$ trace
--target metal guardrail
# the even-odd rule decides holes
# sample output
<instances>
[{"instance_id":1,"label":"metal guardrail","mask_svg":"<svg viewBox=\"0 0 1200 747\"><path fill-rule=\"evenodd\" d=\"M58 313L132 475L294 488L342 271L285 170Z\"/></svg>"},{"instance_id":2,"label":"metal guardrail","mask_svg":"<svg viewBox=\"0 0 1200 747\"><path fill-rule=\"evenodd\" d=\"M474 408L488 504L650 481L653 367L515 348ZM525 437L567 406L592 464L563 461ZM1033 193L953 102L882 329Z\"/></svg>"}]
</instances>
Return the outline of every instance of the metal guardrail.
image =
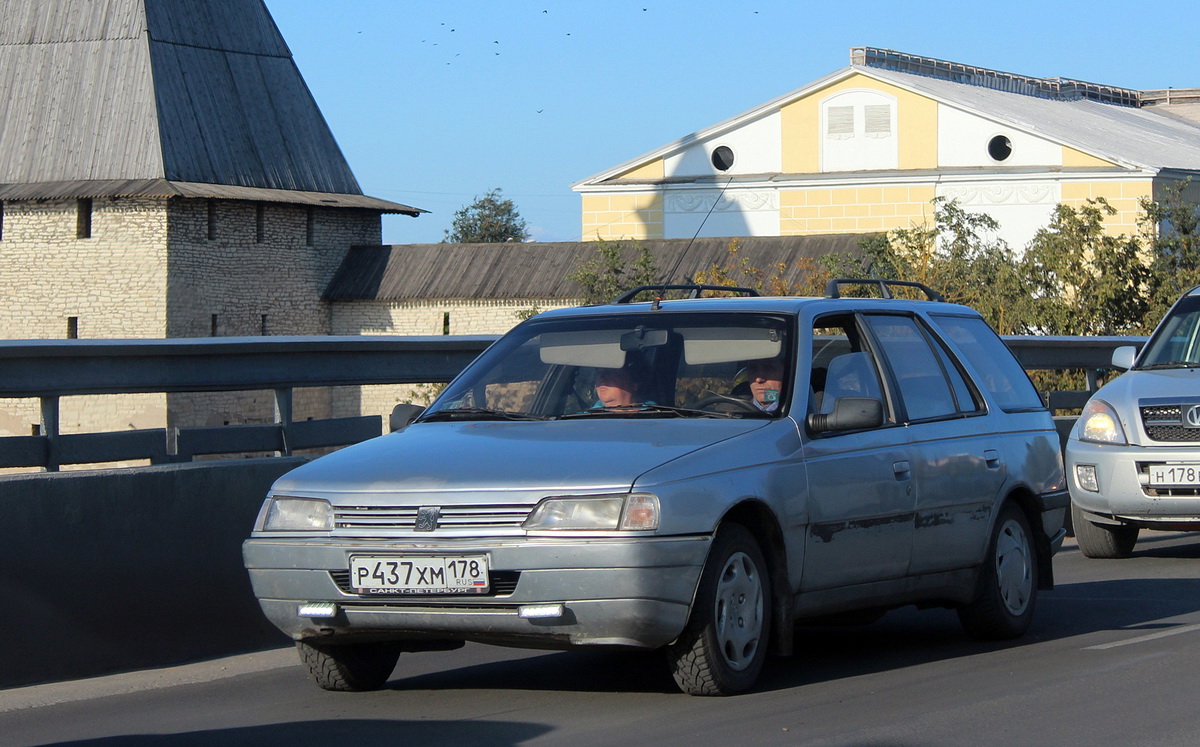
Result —
<instances>
[{"instance_id":1,"label":"metal guardrail","mask_svg":"<svg viewBox=\"0 0 1200 747\"><path fill-rule=\"evenodd\" d=\"M148 459L153 463L185 462L197 455L254 452L288 455L297 449L342 446L382 434L382 417L371 416L292 422L292 389L306 387L448 382L499 336L383 337L385 336L323 337L202 338L139 340L0 341L0 398L39 398L41 414L40 435L0 437L0 467L41 467L53 472L64 464L86 464ZM271 390L275 396L275 422L268 424L64 434L59 432L59 399L64 396L99 394L250 391ZM1090 390L1096 389L1096 372L1110 368L1112 350L1122 345L1143 345L1145 337L1058 337L1012 336L1004 338L1026 369L1085 369ZM1052 409L1081 407L1089 391L1050 393Z\"/></svg>"}]
</instances>

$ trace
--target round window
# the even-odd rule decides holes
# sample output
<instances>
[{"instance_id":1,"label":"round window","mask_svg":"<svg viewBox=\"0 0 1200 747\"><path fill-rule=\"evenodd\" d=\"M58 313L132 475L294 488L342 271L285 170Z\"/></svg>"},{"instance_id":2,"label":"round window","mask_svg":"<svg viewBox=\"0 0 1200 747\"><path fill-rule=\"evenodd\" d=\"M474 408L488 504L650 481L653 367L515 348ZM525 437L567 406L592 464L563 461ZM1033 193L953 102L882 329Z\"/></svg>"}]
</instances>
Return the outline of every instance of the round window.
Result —
<instances>
[{"instance_id":1,"label":"round window","mask_svg":"<svg viewBox=\"0 0 1200 747\"><path fill-rule=\"evenodd\" d=\"M712 152L711 161L714 167L718 170L723 172L729 170L734 163L734 154L731 148L727 146L719 146Z\"/></svg>"},{"instance_id":2,"label":"round window","mask_svg":"<svg viewBox=\"0 0 1200 747\"><path fill-rule=\"evenodd\" d=\"M988 142L987 149L991 158L997 161L1004 161L1012 154L1012 144L1008 137L1001 135L996 135Z\"/></svg>"}]
</instances>

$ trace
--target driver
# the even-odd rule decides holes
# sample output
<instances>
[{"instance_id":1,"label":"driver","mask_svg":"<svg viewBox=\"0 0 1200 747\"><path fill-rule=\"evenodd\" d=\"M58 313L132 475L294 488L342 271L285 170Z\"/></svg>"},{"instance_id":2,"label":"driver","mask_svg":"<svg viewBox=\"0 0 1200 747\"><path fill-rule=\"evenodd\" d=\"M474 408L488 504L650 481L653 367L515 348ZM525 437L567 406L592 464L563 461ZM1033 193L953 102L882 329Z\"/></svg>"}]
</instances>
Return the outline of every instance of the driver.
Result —
<instances>
[{"instance_id":1,"label":"driver","mask_svg":"<svg viewBox=\"0 0 1200 747\"><path fill-rule=\"evenodd\" d=\"M785 369L783 361L777 358L748 361L745 368L753 405L758 409L764 412L775 412L779 407Z\"/></svg>"}]
</instances>

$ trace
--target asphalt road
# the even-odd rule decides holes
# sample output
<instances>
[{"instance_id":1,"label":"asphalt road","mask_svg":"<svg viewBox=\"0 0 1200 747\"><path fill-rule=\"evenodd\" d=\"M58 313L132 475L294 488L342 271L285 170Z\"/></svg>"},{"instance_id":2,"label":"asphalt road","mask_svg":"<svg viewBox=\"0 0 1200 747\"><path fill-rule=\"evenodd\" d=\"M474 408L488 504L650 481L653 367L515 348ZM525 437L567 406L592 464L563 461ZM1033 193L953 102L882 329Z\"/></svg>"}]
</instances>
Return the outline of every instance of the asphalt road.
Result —
<instances>
[{"instance_id":1,"label":"asphalt road","mask_svg":"<svg viewBox=\"0 0 1200 747\"><path fill-rule=\"evenodd\" d=\"M290 648L171 669L0 691L0 745L292 745L391 744L486 745L526 744L849 745L1040 745L1061 744L1192 745L1200 741L1200 710L1196 706L1196 683L1200 665L1200 535L1145 534L1131 560L1085 560L1070 541L1056 559L1057 589L1042 594L1032 631L1015 643L983 644L965 638L952 611L905 608L865 627L797 629L797 656L769 662L756 692L732 698L697 698L679 694L657 655L595 652L534 652L473 645L454 652L405 654L386 690L362 694L326 693L310 683Z\"/></svg>"}]
</instances>

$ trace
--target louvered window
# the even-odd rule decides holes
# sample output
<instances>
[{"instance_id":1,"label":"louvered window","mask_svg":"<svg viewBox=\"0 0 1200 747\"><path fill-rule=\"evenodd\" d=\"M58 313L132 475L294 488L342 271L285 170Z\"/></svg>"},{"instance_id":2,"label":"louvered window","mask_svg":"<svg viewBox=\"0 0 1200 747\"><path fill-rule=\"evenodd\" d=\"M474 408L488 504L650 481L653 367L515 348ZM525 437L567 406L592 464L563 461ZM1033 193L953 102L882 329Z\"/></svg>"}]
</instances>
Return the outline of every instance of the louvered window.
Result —
<instances>
[{"instance_id":1,"label":"louvered window","mask_svg":"<svg viewBox=\"0 0 1200 747\"><path fill-rule=\"evenodd\" d=\"M864 106L865 133L867 137L878 138L885 138L891 136L891 106L886 104L880 105L869 104Z\"/></svg>"},{"instance_id":2,"label":"louvered window","mask_svg":"<svg viewBox=\"0 0 1200 747\"><path fill-rule=\"evenodd\" d=\"M848 139L854 137L854 106L830 106L827 110L827 136L834 139Z\"/></svg>"}]
</instances>

